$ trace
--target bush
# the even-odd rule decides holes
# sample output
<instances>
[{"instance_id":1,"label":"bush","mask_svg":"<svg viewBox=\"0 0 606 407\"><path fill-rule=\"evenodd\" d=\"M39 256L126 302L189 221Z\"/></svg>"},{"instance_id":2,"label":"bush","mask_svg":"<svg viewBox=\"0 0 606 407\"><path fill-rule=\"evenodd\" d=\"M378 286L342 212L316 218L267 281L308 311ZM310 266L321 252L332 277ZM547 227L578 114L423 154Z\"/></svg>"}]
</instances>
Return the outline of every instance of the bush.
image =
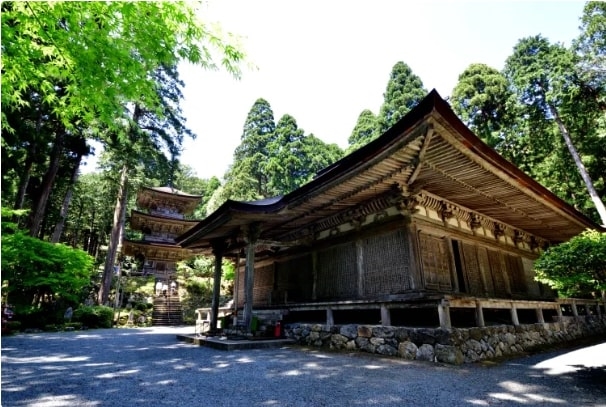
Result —
<instances>
[{"instance_id":1,"label":"bush","mask_svg":"<svg viewBox=\"0 0 606 407\"><path fill-rule=\"evenodd\" d=\"M49 306L50 307L34 308L29 307L27 308L22 308L21 311L16 313L16 316L21 320L23 329L32 328L40 328L49 325L61 324L63 321L63 313Z\"/></svg>"},{"instance_id":2,"label":"bush","mask_svg":"<svg viewBox=\"0 0 606 407\"><path fill-rule=\"evenodd\" d=\"M149 304L144 302L139 302L135 303L133 308L136 310L142 311L144 312L148 310L150 305L153 307L153 304Z\"/></svg>"},{"instance_id":3,"label":"bush","mask_svg":"<svg viewBox=\"0 0 606 407\"><path fill-rule=\"evenodd\" d=\"M70 322L64 324L64 328L72 328L75 330L81 330L83 326L83 323L81 322Z\"/></svg>"},{"instance_id":4,"label":"bush","mask_svg":"<svg viewBox=\"0 0 606 407\"><path fill-rule=\"evenodd\" d=\"M114 312L111 307L103 306L82 306L74 311L73 317L76 322L80 322L84 325L90 328L111 328L113 323Z\"/></svg>"},{"instance_id":5,"label":"bush","mask_svg":"<svg viewBox=\"0 0 606 407\"><path fill-rule=\"evenodd\" d=\"M535 261L534 265L537 281L548 285L553 289L557 290L560 295L567 296L576 296L580 297L596 295L600 290L606 290L606 233L590 230L586 231L574 237L567 242L549 248Z\"/></svg>"}]
</instances>

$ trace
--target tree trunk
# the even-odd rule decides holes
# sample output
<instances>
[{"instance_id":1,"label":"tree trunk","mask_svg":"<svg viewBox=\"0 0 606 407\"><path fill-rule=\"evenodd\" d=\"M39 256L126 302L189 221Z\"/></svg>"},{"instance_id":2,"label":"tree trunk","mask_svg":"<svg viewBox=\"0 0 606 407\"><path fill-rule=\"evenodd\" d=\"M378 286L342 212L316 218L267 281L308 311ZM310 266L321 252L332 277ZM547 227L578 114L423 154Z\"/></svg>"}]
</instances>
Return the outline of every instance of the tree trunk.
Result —
<instances>
[{"instance_id":1,"label":"tree trunk","mask_svg":"<svg viewBox=\"0 0 606 407\"><path fill-rule=\"evenodd\" d=\"M31 169L33 165L37 151L36 144L35 140L30 143L27 153L27 156L23 170L20 177L19 184L19 188L16 197L15 202L14 209L18 210L23 208L26 193L28 184L30 179ZM37 123L36 121L36 136L40 135L40 131L42 123L42 114L39 108Z\"/></svg>"},{"instance_id":2,"label":"tree trunk","mask_svg":"<svg viewBox=\"0 0 606 407\"><path fill-rule=\"evenodd\" d=\"M19 178L19 186L17 194L15 200L14 209L18 210L23 208L27 188L30 179L31 169L33 165L34 157L36 153L36 146L33 142L28 149L27 157L23 168Z\"/></svg>"},{"instance_id":3,"label":"tree trunk","mask_svg":"<svg viewBox=\"0 0 606 407\"><path fill-rule=\"evenodd\" d=\"M603 203L593 185L593 183L576 149L573 144L568 131L560 117L557 110L553 105L549 104L549 108L552 115L553 115L568 148L579 171L582 178L585 183L591 198L600 216L602 225L606 225L606 209Z\"/></svg>"},{"instance_id":4,"label":"tree trunk","mask_svg":"<svg viewBox=\"0 0 606 407\"><path fill-rule=\"evenodd\" d=\"M116 206L114 211L113 224L110 236L105 264L101 284L98 295L98 304L103 305L107 302L111 285L115 262L120 242L121 230L124 226L125 215L127 199L128 175L128 165L125 163L122 168Z\"/></svg>"},{"instance_id":5,"label":"tree trunk","mask_svg":"<svg viewBox=\"0 0 606 407\"><path fill-rule=\"evenodd\" d=\"M60 164L60 159L63 146L63 142L65 134L61 129L57 134L51 154L49 167L44 176L40 190L40 194L36 202L34 203L32 212L30 216L29 228L30 234L33 238L39 236L42 223L48 201Z\"/></svg>"},{"instance_id":6,"label":"tree trunk","mask_svg":"<svg viewBox=\"0 0 606 407\"><path fill-rule=\"evenodd\" d=\"M77 181L79 174L79 168L83 155L84 154L79 153L76 159L72 173L69 186L64 198L62 206L59 217L59 220L55 227L51 240L52 243L59 243L64 227L66 218L73 194L73 191Z\"/></svg>"}]
</instances>

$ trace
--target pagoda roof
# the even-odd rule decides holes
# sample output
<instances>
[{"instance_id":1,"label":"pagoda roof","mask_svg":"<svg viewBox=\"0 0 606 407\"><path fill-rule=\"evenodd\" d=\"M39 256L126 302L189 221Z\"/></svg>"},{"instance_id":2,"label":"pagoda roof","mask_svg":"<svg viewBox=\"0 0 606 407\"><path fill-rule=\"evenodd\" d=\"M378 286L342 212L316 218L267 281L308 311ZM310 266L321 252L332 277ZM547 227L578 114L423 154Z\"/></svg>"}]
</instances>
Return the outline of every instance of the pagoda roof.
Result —
<instances>
[{"instance_id":1,"label":"pagoda roof","mask_svg":"<svg viewBox=\"0 0 606 407\"><path fill-rule=\"evenodd\" d=\"M124 254L127 255L134 256L143 255L146 260L174 262L183 260L195 254L190 250L181 247L173 243L148 241L144 241L124 240L123 245Z\"/></svg>"},{"instance_id":2,"label":"pagoda roof","mask_svg":"<svg viewBox=\"0 0 606 407\"><path fill-rule=\"evenodd\" d=\"M565 241L588 228L603 229L527 175L488 146L466 127L436 91L432 90L420 103L383 135L319 172L313 180L287 195L253 202L242 202L229 200L197 225L175 240L184 247L197 248L210 251L214 239L237 239L248 224L257 223L260 229L260 240L283 242L302 234L325 229L342 214L352 213L378 197L392 195L395 188L400 196L411 197L420 193L443 199L447 202L481 214L489 218L553 243Z\"/></svg>"},{"instance_id":3,"label":"pagoda roof","mask_svg":"<svg viewBox=\"0 0 606 407\"><path fill-rule=\"evenodd\" d=\"M154 214L151 214L136 210L132 210L130 218L130 228L133 230L142 230L145 226L152 225L172 225L182 230L181 234L198 224L201 220L189 220Z\"/></svg>"},{"instance_id":4,"label":"pagoda roof","mask_svg":"<svg viewBox=\"0 0 606 407\"><path fill-rule=\"evenodd\" d=\"M162 187L143 187L139 192L137 196L137 206L140 208L148 208L153 209L157 207L164 207L173 206L177 208L181 214L191 214L201 201L202 197L201 195L194 195L183 192L168 186Z\"/></svg>"}]
</instances>

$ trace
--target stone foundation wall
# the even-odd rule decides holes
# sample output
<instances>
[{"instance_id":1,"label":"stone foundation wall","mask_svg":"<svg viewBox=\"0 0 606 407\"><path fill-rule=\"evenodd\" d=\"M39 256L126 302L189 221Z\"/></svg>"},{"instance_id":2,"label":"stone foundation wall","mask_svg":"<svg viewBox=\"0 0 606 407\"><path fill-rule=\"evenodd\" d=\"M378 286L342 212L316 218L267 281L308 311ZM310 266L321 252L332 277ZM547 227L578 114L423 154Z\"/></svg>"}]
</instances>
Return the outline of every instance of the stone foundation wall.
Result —
<instances>
[{"instance_id":1,"label":"stone foundation wall","mask_svg":"<svg viewBox=\"0 0 606 407\"><path fill-rule=\"evenodd\" d=\"M530 324L517 326L503 325L484 327L440 329L361 325L338 325L330 326L318 324L290 324L285 327L285 335L303 345L328 348L338 350L360 351L392 356L397 356L410 360L418 360L433 361L454 364L468 363L522 353L541 346L567 342L580 338L606 334L606 317L583 316L579 317L562 317L560 322Z\"/></svg>"}]
</instances>

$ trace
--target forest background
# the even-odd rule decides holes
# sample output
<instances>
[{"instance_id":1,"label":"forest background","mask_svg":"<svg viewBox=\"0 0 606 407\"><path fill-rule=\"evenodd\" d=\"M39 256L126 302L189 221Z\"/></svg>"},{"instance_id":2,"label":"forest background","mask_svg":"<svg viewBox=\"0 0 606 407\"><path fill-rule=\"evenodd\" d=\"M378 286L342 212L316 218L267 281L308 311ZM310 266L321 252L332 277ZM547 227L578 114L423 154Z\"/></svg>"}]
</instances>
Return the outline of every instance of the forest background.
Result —
<instances>
[{"instance_id":1,"label":"forest background","mask_svg":"<svg viewBox=\"0 0 606 407\"><path fill-rule=\"evenodd\" d=\"M119 256L118 247L121 237L137 238L141 235L128 229L128 213L135 208L135 196L140 187L170 185L177 189L204 197L191 218L202 219L228 199L249 201L286 194L311 180L315 173L384 133L429 92L405 61L396 61L389 75L377 115L369 108L361 111L344 150L300 129L293 114L275 118L270 103L262 97L255 101L243 123L243 129L231 163L223 178L199 179L191 168L179 163L184 139L196 136L187 127L181 110L183 82L179 80L178 64L185 61L210 69L224 69L238 79L248 58L233 39L200 22L194 9L183 3L87 3L2 2L2 290L23 313L33 312L45 304L55 309L82 302L92 294L98 304L107 304L115 291L114 265L119 264L127 275L142 267L137 261ZM579 34L568 48L538 35L522 38L514 45L502 71L480 63L470 65L462 73L448 100L463 122L487 144L555 194L598 223L606 224L603 198L606 194L606 2L587 2L579 19ZM191 259L180 266L181 274L191 280L211 277L210 262L203 259ZM90 152L90 140L103 145L98 173L81 174L81 163ZM139 24L143 17L149 24ZM53 248L62 247L58 255Z\"/></svg>"}]
</instances>

